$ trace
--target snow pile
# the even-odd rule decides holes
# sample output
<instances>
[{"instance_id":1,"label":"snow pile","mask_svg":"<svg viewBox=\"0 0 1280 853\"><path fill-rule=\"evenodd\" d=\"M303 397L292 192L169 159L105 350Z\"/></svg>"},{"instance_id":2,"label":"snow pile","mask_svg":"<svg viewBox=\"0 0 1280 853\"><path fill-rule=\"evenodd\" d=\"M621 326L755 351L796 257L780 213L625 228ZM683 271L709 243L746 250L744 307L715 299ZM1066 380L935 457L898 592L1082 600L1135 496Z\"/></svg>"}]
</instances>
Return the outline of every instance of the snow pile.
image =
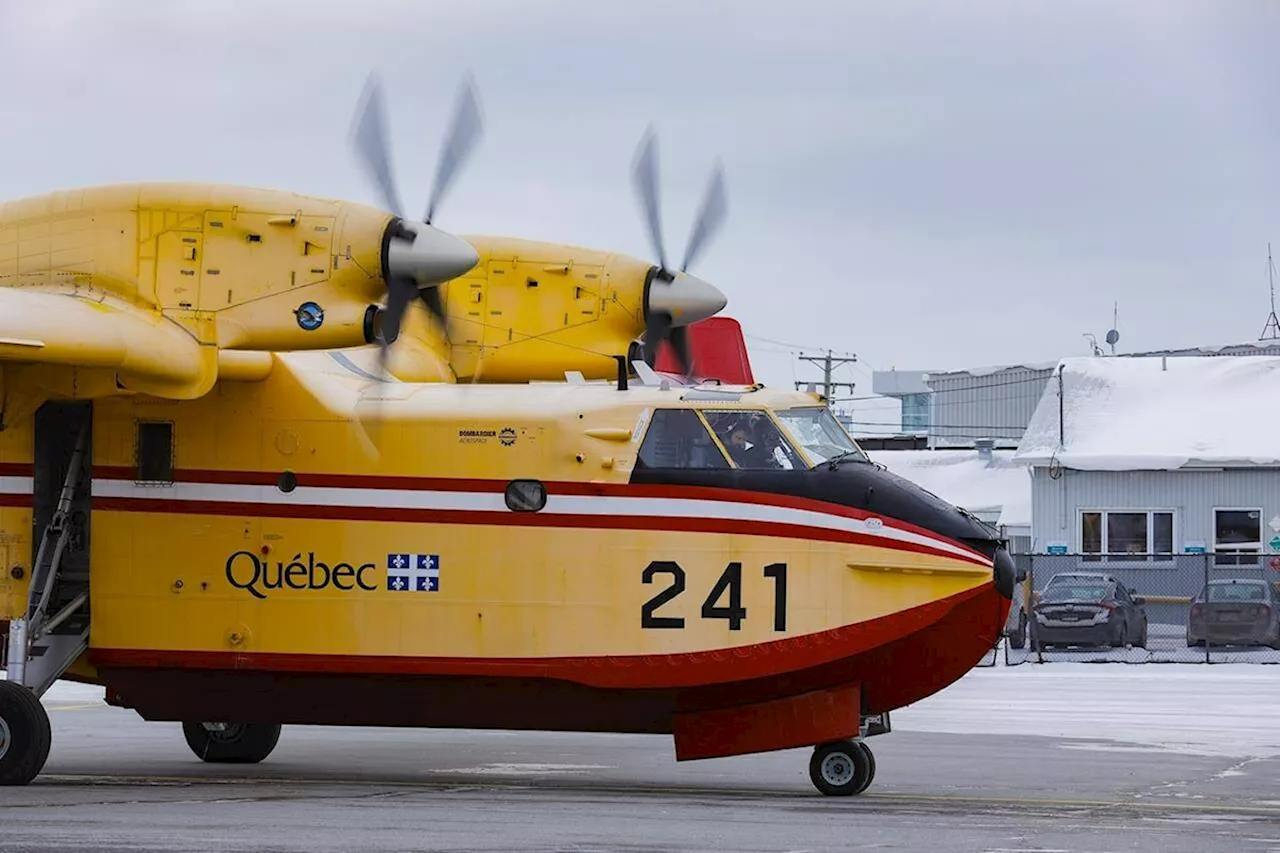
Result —
<instances>
[{"instance_id":1,"label":"snow pile","mask_svg":"<svg viewBox=\"0 0 1280 853\"><path fill-rule=\"evenodd\" d=\"M1064 467L1085 470L1173 470L1188 466L1239 466L1280 464L1280 434L1272 426L1280 421L1280 356L1234 356L1230 357L1146 358L1072 358L1063 360L1062 447L1059 443L1059 403L1057 378L1051 378L1024 435L1015 459L1027 465L1047 465L1054 461Z\"/></svg>"},{"instance_id":2,"label":"snow pile","mask_svg":"<svg viewBox=\"0 0 1280 853\"><path fill-rule=\"evenodd\" d=\"M915 483L946 501L969 511L990 523L1010 526L1031 525L1031 483L1029 471L1025 464L1014 460L1014 450L993 450L990 462L982 460L976 450L903 450L867 452L873 461L883 465L893 473Z\"/></svg>"}]
</instances>

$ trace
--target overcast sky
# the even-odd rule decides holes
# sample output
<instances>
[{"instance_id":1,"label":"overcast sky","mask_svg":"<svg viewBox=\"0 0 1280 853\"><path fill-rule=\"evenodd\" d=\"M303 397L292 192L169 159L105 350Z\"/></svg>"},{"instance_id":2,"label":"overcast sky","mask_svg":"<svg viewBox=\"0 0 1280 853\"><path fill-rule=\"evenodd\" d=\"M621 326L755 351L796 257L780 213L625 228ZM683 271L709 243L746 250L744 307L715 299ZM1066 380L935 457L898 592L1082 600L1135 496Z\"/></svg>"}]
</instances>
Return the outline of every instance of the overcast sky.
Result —
<instances>
[{"instance_id":1,"label":"overcast sky","mask_svg":"<svg viewBox=\"0 0 1280 853\"><path fill-rule=\"evenodd\" d=\"M412 208L424 207L443 128L462 74L471 69L480 88L486 136L435 221L454 232L510 234L650 256L628 173L635 147L649 121L659 129L667 252L679 258L712 161L721 157L728 179L729 221L693 271L722 287L746 330L759 378L778 386L817 375L791 355L798 346L857 353L860 364L839 374L870 394L870 369L952 368L1046 360L1088 352L1085 331L1103 339L1118 301L1122 351L1256 339L1268 313L1266 242L1280 239L1279 4L1238 0L1094 2L832 2L517 0L90 2L0 0L0 197L18 197L61 188L122 181L192 179L259 185L374 202L347 144L351 116L369 70L383 72L401 195Z\"/></svg>"}]
</instances>

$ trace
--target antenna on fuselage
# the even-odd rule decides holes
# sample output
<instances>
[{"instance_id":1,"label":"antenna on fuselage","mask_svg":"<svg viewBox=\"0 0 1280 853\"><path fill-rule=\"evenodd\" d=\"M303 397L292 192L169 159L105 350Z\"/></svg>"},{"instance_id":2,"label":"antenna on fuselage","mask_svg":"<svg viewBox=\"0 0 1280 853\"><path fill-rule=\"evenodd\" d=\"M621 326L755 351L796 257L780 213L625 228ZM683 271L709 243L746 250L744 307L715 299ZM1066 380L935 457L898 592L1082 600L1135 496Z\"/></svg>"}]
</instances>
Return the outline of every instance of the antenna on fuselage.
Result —
<instances>
[{"instance_id":1,"label":"antenna on fuselage","mask_svg":"<svg viewBox=\"0 0 1280 853\"><path fill-rule=\"evenodd\" d=\"M613 356L617 364L617 390L622 391L628 390L628 378L627 361L626 356Z\"/></svg>"}]
</instances>

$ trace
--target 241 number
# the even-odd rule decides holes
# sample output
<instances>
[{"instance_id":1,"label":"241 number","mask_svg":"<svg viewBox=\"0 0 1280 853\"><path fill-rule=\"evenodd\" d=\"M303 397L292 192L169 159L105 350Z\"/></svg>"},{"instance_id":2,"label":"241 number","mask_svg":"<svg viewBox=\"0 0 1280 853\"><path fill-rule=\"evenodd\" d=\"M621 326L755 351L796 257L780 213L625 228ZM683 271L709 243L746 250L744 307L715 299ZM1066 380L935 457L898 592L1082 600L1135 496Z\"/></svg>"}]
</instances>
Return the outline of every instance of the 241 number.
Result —
<instances>
[{"instance_id":1,"label":"241 number","mask_svg":"<svg viewBox=\"0 0 1280 853\"><path fill-rule=\"evenodd\" d=\"M664 629L683 629L685 624L684 617L658 616L656 610L682 594L686 588L686 573L676 561L653 561L643 571L641 580L645 584L653 584L657 574L671 575L671 582L641 606L641 628ZM742 563L730 562L702 603L701 614L702 619L723 619L728 622L730 630L740 630L748 611L742 604ZM763 576L774 580L774 632L786 631L787 593L787 564L774 563L764 567ZM719 603L727 594L728 604Z\"/></svg>"}]
</instances>

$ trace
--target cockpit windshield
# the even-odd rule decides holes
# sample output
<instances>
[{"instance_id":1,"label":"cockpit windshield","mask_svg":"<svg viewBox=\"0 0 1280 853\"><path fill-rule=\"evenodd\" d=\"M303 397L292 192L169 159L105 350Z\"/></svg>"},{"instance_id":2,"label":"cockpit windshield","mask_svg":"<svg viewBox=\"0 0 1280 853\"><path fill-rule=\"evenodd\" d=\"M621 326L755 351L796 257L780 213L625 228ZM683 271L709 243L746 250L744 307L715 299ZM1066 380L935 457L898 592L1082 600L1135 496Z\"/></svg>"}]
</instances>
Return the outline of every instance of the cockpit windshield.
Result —
<instances>
[{"instance_id":1,"label":"cockpit windshield","mask_svg":"<svg viewBox=\"0 0 1280 853\"><path fill-rule=\"evenodd\" d=\"M818 465L837 457L862 462L870 461L826 407L804 407L774 410L774 414L795 443L801 446Z\"/></svg>"},{"instance_id":2,"label":"cockpit windshield","mask_svg":"<svg viewBox=\"0 0 1280 853\"><path fill-rule=\"evenodd\" d=\"M764 411L703 410L702 414L728 453L736 468L793 470L806 468L801 457L790 445Z\"/></svg>"}]
</instances>

